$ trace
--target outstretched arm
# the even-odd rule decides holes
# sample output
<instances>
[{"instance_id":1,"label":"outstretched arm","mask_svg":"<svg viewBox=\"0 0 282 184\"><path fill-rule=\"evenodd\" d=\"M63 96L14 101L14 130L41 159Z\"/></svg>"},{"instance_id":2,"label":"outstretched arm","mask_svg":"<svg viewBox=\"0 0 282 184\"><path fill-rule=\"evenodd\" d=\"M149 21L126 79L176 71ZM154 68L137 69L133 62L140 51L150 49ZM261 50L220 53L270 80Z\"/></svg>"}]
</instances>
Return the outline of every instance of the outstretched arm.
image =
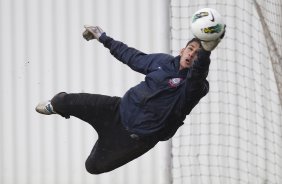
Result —
<instances>
[{"instance_id":1,"label":"outstretched arm","mask_svg":"<svg viewBox=\"0 0 282 184\"><path fill-rule=\"evenodd\" d=\"M106 34L100 27L96 26L85 26L85 30L83 34L83 36L87 41L89 40L96 39L102 43L105 47L109 49L112 55L117 59L127 65L134 70L141 73L146 74L157 68L157 67L161 61L170 56L165 54L146 54L134 48L130 47L129 47L125 44L119 41L117 41L110 37L106 35Z\"/></svg>"},{"instance_id":2,"label":"outstretched arm","mask_svg":"<svg viewBox=\"0 0 282 184\"><path fill-rule=\"evenodd\" d=\"M223 38L225 34L225 30L226 26L224 26L224 30L221 36L217 40L209 41L201 41L201 43L202 49L199 50L197 58L193 65L189 70L186 80L187 80L186 84L186 88L187 94L188 99L191 99L191 97L195 97L197 96L201 98L203 96L207 93L209 89L209 85L206 79L208 75L210 62L210 55L212 50L214 50Z\"/></svg>"}]
</instances>

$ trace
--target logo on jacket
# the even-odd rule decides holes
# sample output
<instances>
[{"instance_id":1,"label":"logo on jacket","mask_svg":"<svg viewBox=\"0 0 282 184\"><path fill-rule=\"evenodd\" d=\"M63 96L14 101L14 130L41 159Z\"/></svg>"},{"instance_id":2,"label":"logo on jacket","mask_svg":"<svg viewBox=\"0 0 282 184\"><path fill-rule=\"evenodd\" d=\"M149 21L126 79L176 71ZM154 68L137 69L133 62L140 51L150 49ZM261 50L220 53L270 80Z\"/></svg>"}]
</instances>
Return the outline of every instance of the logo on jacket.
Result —
<instances>
[{"instance_id":1,"label":"logo on jacket","mask_svg":"<svg viewBox=\"0 0 282 184\"><path fill-rule=\"evenodd\" d=\"M181 78L172 78L171 80L170 78L168 82L170 87L175 87L179 86L179 85L183 79Z\"/></svg>"}]
</instances>

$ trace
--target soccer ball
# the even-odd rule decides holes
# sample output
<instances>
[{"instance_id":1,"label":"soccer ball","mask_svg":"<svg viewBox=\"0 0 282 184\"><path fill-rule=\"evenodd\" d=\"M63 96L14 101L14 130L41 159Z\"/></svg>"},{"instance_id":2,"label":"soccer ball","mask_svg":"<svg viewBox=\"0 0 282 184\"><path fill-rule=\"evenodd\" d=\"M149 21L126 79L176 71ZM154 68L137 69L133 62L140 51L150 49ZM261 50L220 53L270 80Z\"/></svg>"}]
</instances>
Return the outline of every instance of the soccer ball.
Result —
<instances>
[{"instance_id":1,"label":"soccer ball","mask_svg":"<svg viewBox=\"0 0 282 184\"><path fill-rule=\"evenodd\" d=\"M223 22L222 17L215 9L209 8L203 8L194 13L192 17L191 29L194 36L201 40L206 41L212 41L218 39L223 33L225 24Z\"/></svg>"}]
</instances>

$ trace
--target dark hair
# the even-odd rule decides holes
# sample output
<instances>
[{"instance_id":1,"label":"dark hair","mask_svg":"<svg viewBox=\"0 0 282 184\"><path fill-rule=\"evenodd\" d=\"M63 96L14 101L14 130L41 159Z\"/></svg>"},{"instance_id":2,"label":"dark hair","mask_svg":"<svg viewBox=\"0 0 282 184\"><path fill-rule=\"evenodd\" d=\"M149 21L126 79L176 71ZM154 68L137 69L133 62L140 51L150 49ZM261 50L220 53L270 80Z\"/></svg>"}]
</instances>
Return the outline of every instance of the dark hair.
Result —
<instances>
[{"instance_id":1,"label":"dark hair","mask_svg":"<svg viewBox=\"0 0 282 184\"><path fill-rule=\"evenodd\" d=\"M193 38L189 41L188 42L186 45L186 48L190 43L194 42L196 42L200 45L200 49L201 47L202 49L201 40L197 38Z\"/></svg>"}]
</instances>

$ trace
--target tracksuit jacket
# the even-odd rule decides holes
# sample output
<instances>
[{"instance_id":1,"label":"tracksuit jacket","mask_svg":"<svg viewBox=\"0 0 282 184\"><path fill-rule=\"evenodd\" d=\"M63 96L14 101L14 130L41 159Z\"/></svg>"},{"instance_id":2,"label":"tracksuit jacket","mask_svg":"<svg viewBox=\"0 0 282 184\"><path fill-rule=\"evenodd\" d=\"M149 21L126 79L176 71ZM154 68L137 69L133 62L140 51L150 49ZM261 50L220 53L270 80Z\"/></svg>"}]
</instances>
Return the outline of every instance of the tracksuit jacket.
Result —
<instances>
[{"instance_id":1,"label":"tracksuit jacket","mask_svg":"<svg viewBox=\"0 0 282 184\"><path fill-rule=\"evenodd\" d=\"M210 52L200 49L196 60L191 68L187 69L179 70L180 62L180 56L174 57L170 55L161 53L151 54L146 54L110 37L103 33L99 40L110 52L114 57L134 70L145 75L145 80L128 90L122 98L120 105L120 112L121 120L125 128L130 132L142 137L149 137L161 141L167 140L173 136L177 130L183 123L186 117L200 100L204 96L209 92L209 84L206 78L208 74L210 59Z\"/></svg>"}]
</instances>

